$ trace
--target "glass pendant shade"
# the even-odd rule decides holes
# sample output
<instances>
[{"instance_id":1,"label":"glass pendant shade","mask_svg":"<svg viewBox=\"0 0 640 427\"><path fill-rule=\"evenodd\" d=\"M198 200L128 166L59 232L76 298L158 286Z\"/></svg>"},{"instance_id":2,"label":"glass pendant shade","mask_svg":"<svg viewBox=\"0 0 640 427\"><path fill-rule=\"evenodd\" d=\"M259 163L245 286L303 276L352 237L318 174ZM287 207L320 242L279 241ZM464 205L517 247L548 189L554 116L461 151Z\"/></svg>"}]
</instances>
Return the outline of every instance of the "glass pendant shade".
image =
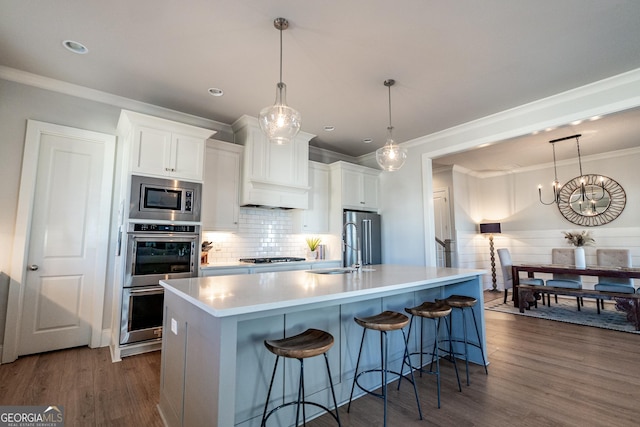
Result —
<instances>
[{"instance_id":1,"label":"glass pendant shade","mask_svg":"<svg viewBox=\"0 0 640 427\"><path fill-rule=\"evenodd\" d=\"M293 140L300 130L301 124L301 114L296 110L286 105L286 84L282 82L278 82L276 92L276 100L274 105L262 109L259 115L259 123L260 127L271 143L281 144L286 144Z\"/></svg>"},{"instance_id":2,"label":"glass pendant shade","mask_svg":"<svg viewBox=\"0 0 640 427\"><path fill-rule=\"evenodd\" d=\"M404 164L407 158L407 149L404 148L395 143L390 134L384 146L376 150L376 161L383 170L388 171L395 171L400 169Z\"/></svg>"},{"instance_id":3,"label":"glass pendant shade","mask_svg":"<svg viewBox=\"0 0 640 427\"><path fill-rule=\"evenodd\" d=\"M395 85L395 80L389 79L384 81L384 85L388 88L389 98L389 125L387 128L388 134L386 142L384 146L376 150L376 161L381 168L386 171L397 171L403 166L407 158L407 149L399 146L393 139L392 133L393 127L391 123L391 86Z\"/></svg>"}]
</instances>

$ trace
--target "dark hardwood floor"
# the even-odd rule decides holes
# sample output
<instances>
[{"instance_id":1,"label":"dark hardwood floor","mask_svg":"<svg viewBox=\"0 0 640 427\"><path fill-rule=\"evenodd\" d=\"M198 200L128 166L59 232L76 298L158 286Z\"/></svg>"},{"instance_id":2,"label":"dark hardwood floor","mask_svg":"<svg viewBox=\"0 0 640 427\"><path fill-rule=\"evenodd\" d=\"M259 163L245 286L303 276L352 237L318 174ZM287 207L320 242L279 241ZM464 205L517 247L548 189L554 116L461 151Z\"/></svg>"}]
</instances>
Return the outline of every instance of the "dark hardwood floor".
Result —
<instances>
[{"instance_id":1,"label":"dark hardwood floor","mask_svg":"<svg viewBox=\"0 0 640 427\"><path fill-rule=\"evenodd\" d=\"M64 405L65 426L122 426L159 427L163 425L156 407L159 397L160 352L149 353L125 358L120 363L112 363L108 348L90 349L86 347L76 348L22 357L12 363L0 365L0 405Z\"/></svg>"},{"instance_id":2,"label":"dark hardwood floor","mask_svg":"<svg viewBox=\"0 0 640 427\"><path fill-rule=\"evenodd\" d=\"M435 378L427 375L418 379L419 394L425 419L419 422L411 388L407 382L398 393L393 387L389 400L389 426L635 426L640 422L637 407L640 397L640 335L631 334L488 311L486 319L489 367L489 375L479 366L471 366L471 385L458 392L452 365L446 362L442 364L442 407L437 409ZM78 348L23 357L11 364L0 365L0 405L64 405L66 426L162 426L156 407L159 390L160 352L128 357L117 363L111 363L108 349ZM346 406L339 410L344 427L381 426L382 401L366 395L352 403L351 413L346 413ZM311 427L333 426L336 422L327 415L306 424ZM501 293L486 292L485 299L501 297Z\"/></svg>"}]
</instances>

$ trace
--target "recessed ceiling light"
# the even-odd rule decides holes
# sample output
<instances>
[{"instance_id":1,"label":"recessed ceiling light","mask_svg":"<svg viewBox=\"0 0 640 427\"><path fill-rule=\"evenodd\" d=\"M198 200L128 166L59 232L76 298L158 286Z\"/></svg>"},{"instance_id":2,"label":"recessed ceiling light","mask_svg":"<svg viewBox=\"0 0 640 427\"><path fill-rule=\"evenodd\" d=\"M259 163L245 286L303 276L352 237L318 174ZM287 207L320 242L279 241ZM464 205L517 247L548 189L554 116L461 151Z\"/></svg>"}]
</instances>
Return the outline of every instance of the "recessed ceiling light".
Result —
<instances>
[{"instance_id":1,"label":"recessed ceiling light","mask_svg":"<svg viewBox=\"0 0 640 427\"><path fill-rule=\"evenodd\" d=\"M335 127L333 126L328 125L323 127L324 131L329 132L333 131L334 129L335 131Z\"/></svg>"},{"instance_id":2,"label":"recessed ceiling light","mask_svg":"<svg viewBox=\"0 0 640 427\"><path fill-rule=\"evenodd\" d=\"M71 40L64 40L62 43L65 48L74 53L79 54L85 54L88 52L88 48L81 43Z\"/></svg>"},{"instance_id":3,"label":"recessed ceiling light","mask_svg":"<svg viewBox=\"0 0 640 427\"><path fill-rule=\"evenodd\" d=\"M600 115L596 115L598 116L594 116L589 119L591 121L595 121L600 119L603 117Z\"/></svg>"},{"instance_id":4,"label":"recessed ceiling light","mask_svg":"<svg viewBox=\"0 0 640 427\"><path fill-rule=\"evenodd\" d=\"M363 142L367 144L371 143L373 141L372 138L366 138L362 140L364 141Z\"/></svg>"},{"instance_id":5,"label":"recessed ceiling light","mask_svg":"<svg viewBox=\"0 0 640 427\"><path fill-rule=\"evenodd\" d=\"M214 96L218 97L223 95L224 93L222 89L216 88L209 88L208 91L212 96Z\"/></svg>"},{"instance_id":6,"label":"recessed ceiling light","mask_svg":"<svg viewBox=\"0 0 640 427\"><path fill-rule=\"evenodd\" d=\"M582 123L584 121L582 120L577 120L572 122L569 124L576 126L574 125L578 125Z\"/></svg>"}]
</instances>

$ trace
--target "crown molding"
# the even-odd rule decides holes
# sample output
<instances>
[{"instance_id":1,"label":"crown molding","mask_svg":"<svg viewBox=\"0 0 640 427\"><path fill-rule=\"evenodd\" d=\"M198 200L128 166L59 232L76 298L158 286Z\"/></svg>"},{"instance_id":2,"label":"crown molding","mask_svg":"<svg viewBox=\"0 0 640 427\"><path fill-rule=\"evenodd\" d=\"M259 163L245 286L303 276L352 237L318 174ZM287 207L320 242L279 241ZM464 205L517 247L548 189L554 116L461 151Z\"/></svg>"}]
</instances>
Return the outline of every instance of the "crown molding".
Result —
<instances>
[{"instance_id":1,"label":"crown molding","mask_svg":"<svg viewBox=\"0 0 640 427\"><path fill-rule=\"evenodd\" d=\"M9 81L84 99L118 107L118 108L147 113L160 112L164 118L182 121L197 126L215 129L224 133L232 133L231 126L228 124L166 108L97 90L12 68L0 65L0 78Z\"/></svg>"},{"instance_id":2,"label":"crown molding","mask_svg":"<svg viewBox=\"0 0 640 427\"><path fill-rule=\"evenodd\" d=\"M431 134L402 143L407 148L420 149L430 157L437 157L476 148L480 145L521 136L548 128L555 127L593 116L610 114L640 106L640 68L639 68L526 104Z\"/></svg>"}]
</instances>

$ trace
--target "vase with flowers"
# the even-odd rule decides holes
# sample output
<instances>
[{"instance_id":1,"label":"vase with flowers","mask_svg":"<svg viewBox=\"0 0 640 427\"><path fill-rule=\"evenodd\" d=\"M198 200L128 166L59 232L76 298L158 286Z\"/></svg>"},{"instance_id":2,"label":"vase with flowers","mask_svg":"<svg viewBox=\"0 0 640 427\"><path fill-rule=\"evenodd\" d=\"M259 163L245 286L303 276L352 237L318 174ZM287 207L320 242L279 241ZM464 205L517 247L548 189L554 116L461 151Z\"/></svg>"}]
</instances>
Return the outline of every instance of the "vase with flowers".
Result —
<instances>
[{"instance_id":1,"label":"vase with flowers","mask_svg":"<svg viewBox=\"0 0 640 427\"><path fill-rule=\"evenodd\" d=\"M307 239L306 237L306 242L309 249L309 253L308 258L311 259L317 259L318 253L317 254L317 249L321 242L321 239L318 237L308 237Z\"/></svg>"},{"instance_id":2,"label":"vase with flowers","mask_svg":"<svg viewBox=\"0 0 640 427\"><path fill-rule=\"evenodd\" d=\"M586 261L584 249L584 246L588 246L592 245L596 242L590 235L588 231L584 230L580 232L575 231L573 232L563 232L565 238L570 245L574 246L575 255L575 259L574 261L576 268L586 268Z\"/></svg>"}]
</instances>

